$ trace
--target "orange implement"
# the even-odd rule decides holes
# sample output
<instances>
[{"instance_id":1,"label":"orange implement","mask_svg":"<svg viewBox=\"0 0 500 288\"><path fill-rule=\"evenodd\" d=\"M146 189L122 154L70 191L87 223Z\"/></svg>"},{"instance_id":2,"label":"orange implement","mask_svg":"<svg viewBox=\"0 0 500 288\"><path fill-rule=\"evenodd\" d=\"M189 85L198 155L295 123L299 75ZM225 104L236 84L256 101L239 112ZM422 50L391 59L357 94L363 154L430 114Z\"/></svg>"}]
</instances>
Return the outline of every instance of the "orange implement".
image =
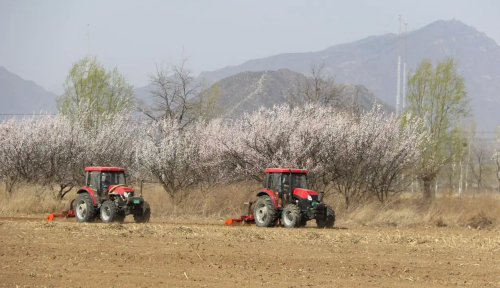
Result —
<instances>
[{"instance_id":1,"label":"orange implement","mask_svg":"<svg viewBox=\"0 0 500 288\"><path fill-rule=\"evenodd\" d=\"M240 218L234 218L226 219L225 221L225 225L231 225L235 223L243 222L246 224L251 224L255 223L254 216L254 215L252 212L252 208L253 202L245 202L244 205L249 205L248 209L248 213L249 214L240 216Z\"/></svg>"},{"instance_id":2,"label":"orange implement","mask_svg":"<svg viewBox=\"0 0 500 288\"><path fill-rule=\"evenodd\" d=\"M53 221L54 217L75 217L75 215L74 210L70 209L69 210L61 211L61 213L57 213L49 214L46 215L46 219L48 222ZM73 205L74 199L69 206L72 207Z\"/></svg>"},{"instance_id":3,"label":"orange implement","mask_svg":"<svg viewBox=\"0 0 500 288\"><path fill-rule=\"evenodd\" d=\"M255 223L253 214L249 216L245 215L244 215L239 218L234 218L226 219L225 221L225 225L231 225L237 223L243 222L246 224L251 224Z\"/></svg>"},{"instance_id":4,"label":"orange implement","mask_svg":"<svg viewBox=\"0 0 500 288\"><path fill-rule=\"evenodd\" d=\"M241 219L226 219L224 223L226 224L224 225L231 225L232 223L237 221Z\"/></svg>"}]
</instances>

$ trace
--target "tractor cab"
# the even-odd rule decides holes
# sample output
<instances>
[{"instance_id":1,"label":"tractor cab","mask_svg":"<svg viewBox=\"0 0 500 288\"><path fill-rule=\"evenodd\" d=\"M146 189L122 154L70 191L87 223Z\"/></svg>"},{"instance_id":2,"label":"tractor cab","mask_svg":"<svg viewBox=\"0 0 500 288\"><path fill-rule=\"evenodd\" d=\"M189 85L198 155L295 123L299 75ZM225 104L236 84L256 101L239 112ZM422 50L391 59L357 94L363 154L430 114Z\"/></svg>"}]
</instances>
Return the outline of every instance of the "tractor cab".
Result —
<instances>
[{"instance_id":1,"label":"tractor cab","mask_svg":"<svg viewBox=\"0 0 500 288\"><path fill-rule=\"evenodd\" d=\"M126 185L126 177L124 168L110 167L85 167L85 186L89 187L94 191L96 191L99 198L106 198L109 190L115 186L120 185L120 187Z\"/></svg>"},{"instance_id":2,"label":"tractor cab","mask_svg":"<svg viewBox=\"0 0 500 288\"><path fill-rule=\"evenodd\" d=\"M283 168L268 168L264 170L266 174L264 185L264 188L272 191L277 197L278 201L277 206L282 207L289 203L295 203L294 199L306 197L307 199L309 195L315 196L316 199L318 194L315 192L308 189L307 170L303 169Z\"/></svg>"},{"instance_id":3,"label":"tractor cab","mask_svg":"<svg viewBox=\"0 0 500 288\"><path fill-rule=\"evenodd\" d=\"M290 188L290 183L292 189L297 188L308 189L307 174L307 170L300 170L303 172L293 172L287 171L283 172L271 171L277 168L270 168L266 170L266 176L265 180L264 187L270 189L277 191L286 188Z\"/></svg>"}]
</instances>

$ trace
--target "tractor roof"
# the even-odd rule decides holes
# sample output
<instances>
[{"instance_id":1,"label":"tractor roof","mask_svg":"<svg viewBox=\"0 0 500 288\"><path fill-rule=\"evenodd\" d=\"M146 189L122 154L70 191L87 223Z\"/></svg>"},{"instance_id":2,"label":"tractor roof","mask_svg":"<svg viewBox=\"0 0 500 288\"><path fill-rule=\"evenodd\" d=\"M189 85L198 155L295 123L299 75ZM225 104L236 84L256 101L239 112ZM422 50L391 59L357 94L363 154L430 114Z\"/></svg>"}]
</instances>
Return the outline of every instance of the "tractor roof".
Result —
<instances>
[{"instance_id":1,"label":"tractor roof","mask_svg":"<svg viewBox=\"0 0 500 288\"><path fill-rule=\"evenodd\" d=\"M85 171L109 171L120 172L124 172L125 170L125 168L114 167L102 166L95 166L91 167L85 167Z\"/></svg>"},{"instance_id":2,"label":"tractor roof","mask_svg":"<svg viewBox=\"0 0 500 288\"><path fill-rule=\"evenodd\" d=\"M290 173L288 172L297 173L307 173L307 171L306 169L290 168L266 168L265 171L265 173Z\"/></svg>"}]
</instances>

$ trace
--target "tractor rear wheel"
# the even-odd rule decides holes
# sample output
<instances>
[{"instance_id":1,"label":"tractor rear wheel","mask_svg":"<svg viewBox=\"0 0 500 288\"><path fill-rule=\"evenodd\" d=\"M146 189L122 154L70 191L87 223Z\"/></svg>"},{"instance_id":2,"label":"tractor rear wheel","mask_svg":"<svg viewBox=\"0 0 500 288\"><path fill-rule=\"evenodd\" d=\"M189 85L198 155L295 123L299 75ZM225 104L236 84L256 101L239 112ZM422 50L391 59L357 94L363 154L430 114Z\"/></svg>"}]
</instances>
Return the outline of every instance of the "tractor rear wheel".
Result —
<instances>
[{"instance_id":1,"label":"tractor rear wheel","mask_svg":"<svg viewBox=\"0 0 500 288\"><path fill-rule=\"evenodd\" d=\"M149 204L145 201L144 200L143 205L142 214L134 214L133 216L136 223L144 223L149 222L151 213L151 210Z\"/></svg>"},{"instance_id":2,"label":"tractor rear wheel","mask_svg":"<svg viewBox=\"0 0 500 288\"><path fill-rule=\"evenodd\" d=\"M316 219L317 227L320 228L330 228L334 226L335 218L335 214L333 209L329 206L327 206L327 211L326 218L324 219Z\"/></svg>"},{"instance_id":3,"label":"tractor rear wheel","mask_svg":"<svg viewBox=\"0 0 500 288\"><path fill-rule=\"evenodd\" d=\"M300 226L301 222L301 219L300 210L298 206L294 204L288 204L283 209L281 218L283 223L284 228L292 228Z\"/></svg>"},{"instance_id":4,"label":"tractor rear wheel","mask_svg":"<svg viewBox=\"0 0 500 288\"><path fill-rule=\"evenodd\" d=\"M103 223L109 223L117 219L117 210L116 206L113 201L108 200L104 202L103 202L100 209L100 217Z\"/></svg>"},{"instance_id":5,"label":"tractor rear wheel","mask_svg":"<svg viewBox=\"0 0 500 288\"><path fill-rule=\"evenodd\" d=\"M74 207L75 217L78 223L79 222L88 222L92 221L95 215L95 208L91 197L90 194L86 193L80 193L77 197L74 203Z\"/></svg>"},{"instance_id":6,"label":"tractor rear wheel","mask_svg":"<svg viewBox=\"0 0 500 288\"><path fill-rule=\"evenodd\" d=\"M278 213L271 198L266 195L264 196L260 196L256 202L254 208L254 215L255 223L260 227L271 227L276 226L276 224Z\"/></svg>"}]
</instances>

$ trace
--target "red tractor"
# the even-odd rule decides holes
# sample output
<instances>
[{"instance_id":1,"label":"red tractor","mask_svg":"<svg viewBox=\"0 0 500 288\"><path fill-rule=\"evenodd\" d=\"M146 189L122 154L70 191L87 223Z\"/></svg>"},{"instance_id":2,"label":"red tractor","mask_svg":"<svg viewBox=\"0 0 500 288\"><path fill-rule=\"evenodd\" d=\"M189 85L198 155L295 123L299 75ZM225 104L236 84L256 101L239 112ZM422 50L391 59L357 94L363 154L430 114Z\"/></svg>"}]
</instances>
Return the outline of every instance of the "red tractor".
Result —
<instances>
[{"instance_id":1,"label":"red tractor","mask_svg":"<svg viewBox=\"0 0 500 288\"><path fill-rule=\"evenodd\" d=\"M73 211L78 222L88 222L99 216L103 222L108 222L117 221L122 222L127 215L132 214L136 223L149 222L151 211L149 205L142 197L142 188L140 196L136 196L134 190L126 185L126 181L125 168L96 166L98 167L85 167L85 184L78 190L76 199L74 200Z\"/></svg>"},{"instance_id":2,"label":"red tractor","mask_svg":"<svg viewBox=\"0 0 500 288\"><path fill-rule=\"evenodd\" d=\"M335 221L335 216L334 211L329 205L322 203L324 192L318 193L308 189L307 170L303 169L289 168L265 168L266 175L263 189L257 193L257 200L253 208L249 207L249 213L254 213L235 219L229 219L224 222L228 225L234 222L254 222L261 227L276 227L279 220L285 228L304 227L308 221L315 218L318 228L329 228L333 226Z\"/></svg>"}]
</instances>

